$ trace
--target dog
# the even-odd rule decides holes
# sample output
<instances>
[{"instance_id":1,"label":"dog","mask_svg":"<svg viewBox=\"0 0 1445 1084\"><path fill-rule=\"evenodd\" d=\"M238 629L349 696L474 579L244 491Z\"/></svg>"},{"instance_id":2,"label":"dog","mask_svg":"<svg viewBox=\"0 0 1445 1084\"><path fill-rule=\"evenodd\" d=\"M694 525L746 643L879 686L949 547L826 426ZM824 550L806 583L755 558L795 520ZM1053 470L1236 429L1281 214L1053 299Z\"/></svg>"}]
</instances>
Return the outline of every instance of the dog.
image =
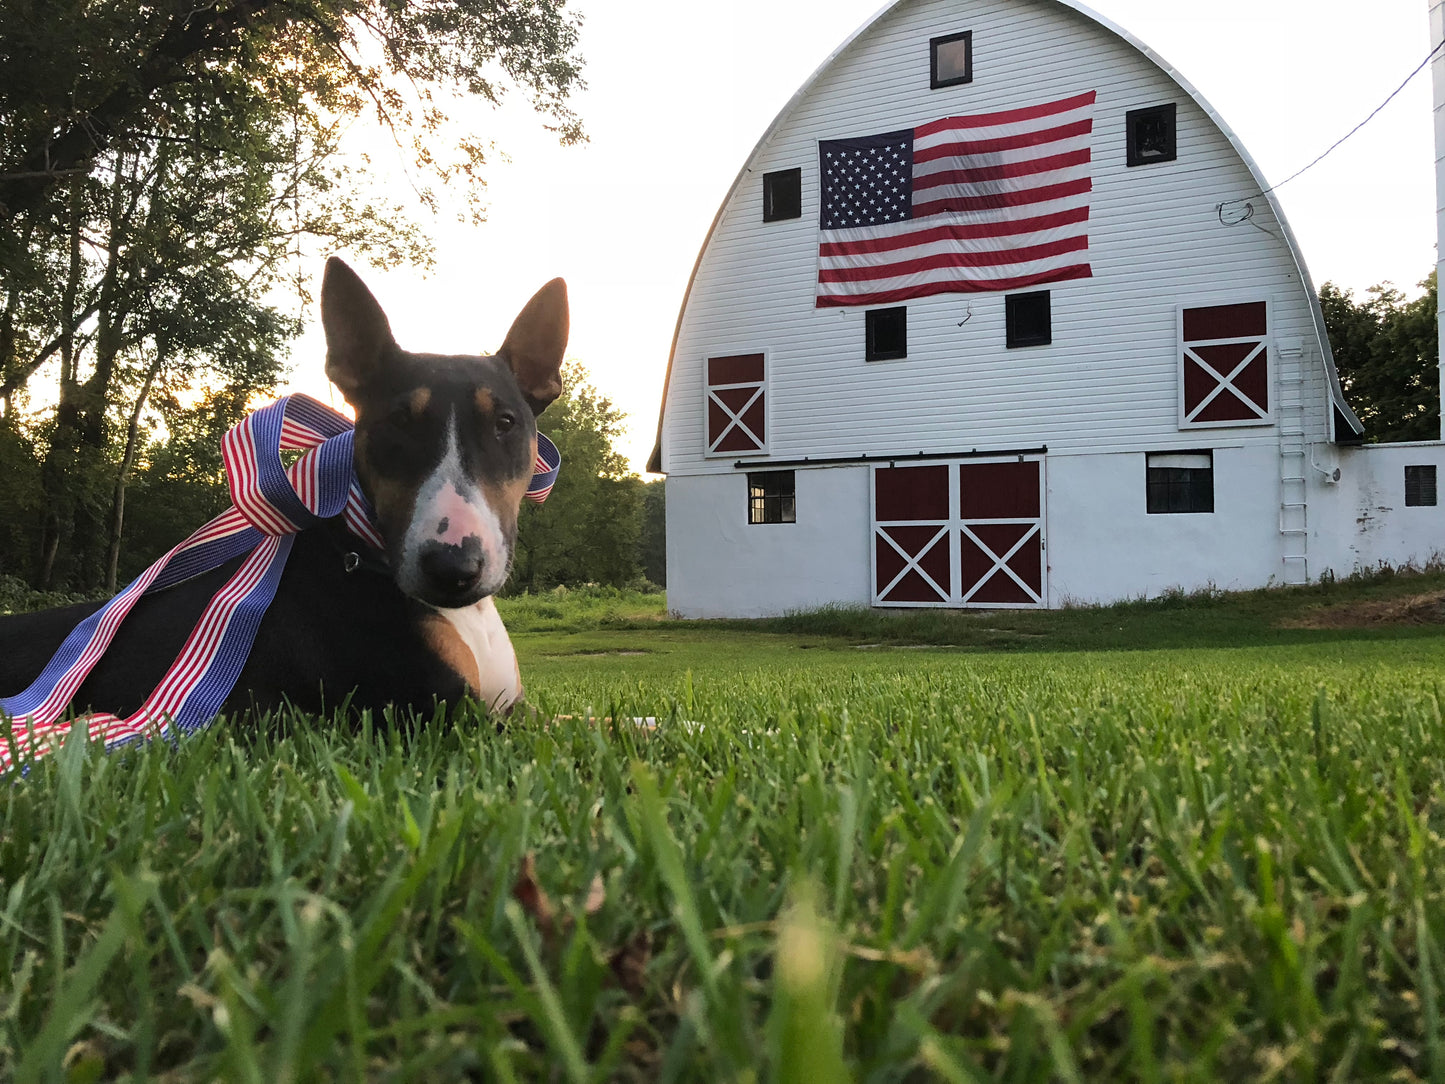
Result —
<instances>
[{"instance_id":1,"label":"dog","mask_svg":"<svg viewBox=\"0 0 1445 1084\"><path fill-rule=\"evenodd\" d=\"M509 575L521 501L532 477L537 451L536 417L562 392L560 369L570 329L566 285L559 277L544 285L520 311L496 355L443 355L405 352L396 343L384 311L359 277L335 256L326 265L319 304L326 343L326 374L355 412L353 467L385 548L367 553L339 516L298 533L249 655L221 710L228 716L290 707L319 714L345 704L356 710L396 707L420 713L472 699L503 715L519 704L523 691L514 650L492 599ZM241 564L237 558L209 572L141 598L121 624L109 648L76 691L70 710L129 716L140 708L185 644L207 601ZM69 632L100 605L81 605L0 619L0 696L13 696L36 679Z\"/></svg>"}]
</instances>

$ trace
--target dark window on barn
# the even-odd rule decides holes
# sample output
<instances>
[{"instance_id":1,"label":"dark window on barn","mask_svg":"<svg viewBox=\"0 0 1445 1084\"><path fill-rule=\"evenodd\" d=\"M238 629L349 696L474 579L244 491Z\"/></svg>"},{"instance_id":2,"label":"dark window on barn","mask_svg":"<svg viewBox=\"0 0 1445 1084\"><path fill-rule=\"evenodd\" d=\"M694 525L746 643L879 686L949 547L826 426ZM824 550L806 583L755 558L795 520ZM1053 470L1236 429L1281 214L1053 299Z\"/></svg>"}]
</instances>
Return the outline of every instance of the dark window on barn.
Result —
<instances>
[{"instance_id":1,"label":"dark window on barn","mask_svg":"<svg viewBox=\"0 0 1445 1084\"><path fill-rule=\"evenodd\" d=\"M791 471L768 471L764 472L751 472L747 475L748 487L748 524L767 524L794 523L796 515L795 502L795 473Z\"/></svg>"},{"instance_id":2,"label":"dark window on barn","mask_svg":"<svg viewBox=\"0 0 1445 1084\"><path fill-rule=\"evenodd\" d=\"M1212 513L1214 509L1214 490L1212 460L1212 451L1195 451L1191 452L1147 453L1146 461L1147 513L1152 514L1197 513Z\"/></svg>"},{"instance_id":3,"label":"dark window on barn","mask_svg":"<svg viewBox=\"0 0 1445 1084\"><path fill-rule=\"evenodd\" d=\"M865 360L871 361L901 359L907 357L907 307L895 308L868 310L865 316Z\"/></svg>"},{"instance_id":4,"label":"dark window on barn","mask_svg":"<svg viewBox=\"0 0 1445 1084\"><path fill-rule=\"evenodd\" d=\"M1176 107L1173 102L1165 105L1129 111L1126 117L1126 165L1133 166L1176 160Z\"/></svg>"},{"instance_id":5,"label":"dark window on barn","mask_svg":"<svg viewBox=\"0 0 1445 1084\"><path fill-rule=\"evenodd\" d=\"M1408 465L1404 466L1405 490L1405 506L1435 506L1437 502L1437 474L1435 464L1426 465Z\"/></svg>"},{"instance_id":6,"label":"dark window on barn","mask_svg":"<svg viewBox=\"0 0 1445 1084\"><path fill-rule=\"evenodd\" d=\"M936 89L971 82L972 78L972 31L966 31L931 39L930 46L930 87Z\"/></svg>"},{"instance_id":7,"label":"dark window on barn","mask_svg":"<svg viewBox=\"0 0 1445 1084\"><path fill-rule=\"evenodd\" d=\"M801 201L801 168L765 173L763 180L763 220L767 222L800 218L802 214Z\"/></svg>"},{"instance_id":8,"label":"dark window on barn","mask_svg":"<svg viewBox=\"0 0 1445 1084\"><path fill-rule=\"evenodd\" d=\"M1051 300L1049 291L1039 291L1005 296L1006 321L1006 346L1010 348L1051 344Z\"/></svg>"}]
</instances>

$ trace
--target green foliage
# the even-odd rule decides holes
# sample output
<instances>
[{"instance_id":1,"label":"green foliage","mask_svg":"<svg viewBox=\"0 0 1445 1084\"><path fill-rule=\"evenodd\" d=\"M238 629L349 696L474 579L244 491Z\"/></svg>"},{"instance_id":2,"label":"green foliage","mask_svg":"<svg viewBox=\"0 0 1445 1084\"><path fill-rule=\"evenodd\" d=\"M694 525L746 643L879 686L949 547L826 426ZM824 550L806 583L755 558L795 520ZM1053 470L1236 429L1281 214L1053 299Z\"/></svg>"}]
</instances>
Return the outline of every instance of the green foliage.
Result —
<instances>
[{"instance_id":1,"label":"green foliage","mask_svg":"<svg viewBox=\"0 0 1445 1084\"><path fill-rule=\"evenodd\" d=\"M1356 302L1352 293L1326 282L1320 291L1320 301L1345 396L1366 427L1366 440L1373 442L1434 440L1440 437L1440 399L1436 272L1419 284L1424 292L1412 300L1386 282L1369 288L1367 300Z\"/></svg>"},{"instance_id":2,"label":"green foliage","mask_svg":"<svg viewBox=\"0 0 1445 1084\"><path fill-rule=\"evenodd\" d=\"M64 592L36 591L24 580L16 576L0 574L0 616L27 612L69 605L75 603L93 600L93 596Z\"/></svg>"},{"instance_id":3,"label":"green foliage","mask_svg":"<svg viewBox=\"0 0 1445 1084\"><path fill-rule=\"evenodd\" d=\"M380 718L354 728L290 717L271 736L234 721L180 743L108 755L73 743L0 792L0 1075L10 1079L964 1080L1425 1080L1445 1074L1438 996L1445 977L1445 739L1437 688L1445 640L1434 638L1273 648L1012 655L830 651L734 631L735 653L715 641L649 673L622 659L534 660L529 636L517 638L538 720L424 725L407 735ZM657 729L587 723L587 716L656 717Z\"/></svg>"},{"instance_id":4,"label":"green foliage","mask_svg":"<svg viewBox=\"0 0 1445 1084\"><path fill-rule=\"evenodd\" d=\"M629 470L625 457L616 448L625 416L590 383L585 367L573 360L563 368L564 393L538 418L539 428L557 444L563 465L550 496L541 506L523 502L509 591L514 593L593 583L621 586L638 577L637 552L641 523L643 483Z\"/></svg>"},{"instance_id":5,"label":"green foliage","mask_svg":"<svg viewBox=\"0 0 1445 1084\"><path fill-rule=\"evenodd\" d=\"M125 491L155 415L151 395L187 402L197 389L244 401L266 394L279 380L282 348L299 324L268 301L289 284L304 296L307 278L297 266L303 237L387 264L431 259L416 211L439 209L433 185L445 185L479 218L483 141L450 126L445 109L462 94L497 102L509 86L524 92L564 142L583 138L566 96L581 85L576 22L559 0L480 5L451 0L419 5L377 0L328 0L300 5L261 0L118 0L0 1L0 278L0 415L41 463L39 517L22 517L6 538L2 568L22 568L38 584L87 590L114 579L125 534ZM371 116L411 161L415 205L403 207L369 187L375 171L340 154L343 131Z\"/></svg>"},{"instance_id":6,"label":"green foliage","mask_svg":"<svg viewBox=\"0 0 1445 1084\"><path fill-rule=\"evenodd\" d=\"M248 405L233 388L211 393L196 404L185 407L172 396L161 396L156 403L161 428L142 452L127 499L127 543L121 564L121 582L129 581L201 525L223 512L231 504L221 457L221 440L227 430L244 416Z\"/></svg>"},{"instance_id":7,"label":"green foliage","mask_svg":"<svg viewBox=\"0 0 1445 1084\"><path fill-rule=\"evenodd\" d=\"M28 558L33 551L32 542L41 522L44 499L41 481L41 465L34 443L24 434L20 432L9 418L0 418L0 574L15 577L28 576L32 570Z\"/></svg>"},{"instance_id":8,"label":"green foliage","mask_svg":"<svg viewBox=\"0 0 1445 1084\"><path fill-rule=\"evenodd\" d=\"M666 587L666 512L665 479L645 483L642 490L642 507L640 532L638 546L638 563L642 574L649 581L661 587Z\"/></svg>"}]
</instances>

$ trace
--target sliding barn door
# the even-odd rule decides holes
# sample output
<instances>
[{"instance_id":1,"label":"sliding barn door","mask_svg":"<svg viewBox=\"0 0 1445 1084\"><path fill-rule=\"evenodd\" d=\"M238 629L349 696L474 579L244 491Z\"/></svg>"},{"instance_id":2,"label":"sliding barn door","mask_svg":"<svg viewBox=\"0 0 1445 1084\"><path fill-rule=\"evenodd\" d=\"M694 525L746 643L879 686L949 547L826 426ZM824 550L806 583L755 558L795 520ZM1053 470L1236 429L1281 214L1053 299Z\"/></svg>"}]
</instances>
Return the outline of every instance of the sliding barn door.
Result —
<instances>
[{"instance_id":1,"label":"sliding barn door","mask_svg":"<svg viewBox=\"0 0 1445 1084\"><path fill-rule=\"evenodd\" d=\"M1027 460L1006 462L963 462L958 464L960 509L960 600L961 605L1037 607L1044 605L1043 586L1044 573L1042 460Z\"/></svg>"},{"instance_id":2,"label":"sliding barn door","mask_svg":"<svg viewBox=\"0 0 1445 1084\"><path fill-rule=\"evenodd\" d=\"M978 460L874 468L872 480L873 603L880 606L1011 607L1045 607L1044 478L1042 457L1013 457L1008 459Z\"/></svg>"}]
</instances>

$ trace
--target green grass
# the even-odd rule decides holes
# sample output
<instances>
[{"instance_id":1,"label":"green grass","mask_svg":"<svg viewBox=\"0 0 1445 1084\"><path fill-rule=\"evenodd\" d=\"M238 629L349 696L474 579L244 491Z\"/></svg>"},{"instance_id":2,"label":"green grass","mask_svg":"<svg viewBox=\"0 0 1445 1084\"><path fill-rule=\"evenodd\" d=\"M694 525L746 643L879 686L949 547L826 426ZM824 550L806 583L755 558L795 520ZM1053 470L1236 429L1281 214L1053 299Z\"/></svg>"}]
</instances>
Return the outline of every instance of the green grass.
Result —
<instances>
[{"instance_id":1,"label":"green grass","mask_svg":"<svg viewBox=\"0 0 1445 1084\"><path fill-rule=\"evenodd\" d=\"M1299 608L1423 589L1373 584L1335 586L1333 594L1182 600L1050 615L930 615L850 627L836 615L788 618L754 627L668 622L635 598L582 601L575 634L557 600L509 600L506 611L538 715L579 717L560 723L397 728L378 718L354 733L296 718L271 735L235 722L183 743L109 756L69 745L0 796L0 1079L904 1081L1445 1080L1440 998L1445 979L1445 741L1439 696L1445 641L1436 628L1323 631L1276 627ZM998 651L973 639L978 627L1019 629L1037 632ZM657 730L586 725L586 716L656 716ZM1090 628L1117 634L1099 650L1066 650Z\"/></svg>"}]
</instances>

